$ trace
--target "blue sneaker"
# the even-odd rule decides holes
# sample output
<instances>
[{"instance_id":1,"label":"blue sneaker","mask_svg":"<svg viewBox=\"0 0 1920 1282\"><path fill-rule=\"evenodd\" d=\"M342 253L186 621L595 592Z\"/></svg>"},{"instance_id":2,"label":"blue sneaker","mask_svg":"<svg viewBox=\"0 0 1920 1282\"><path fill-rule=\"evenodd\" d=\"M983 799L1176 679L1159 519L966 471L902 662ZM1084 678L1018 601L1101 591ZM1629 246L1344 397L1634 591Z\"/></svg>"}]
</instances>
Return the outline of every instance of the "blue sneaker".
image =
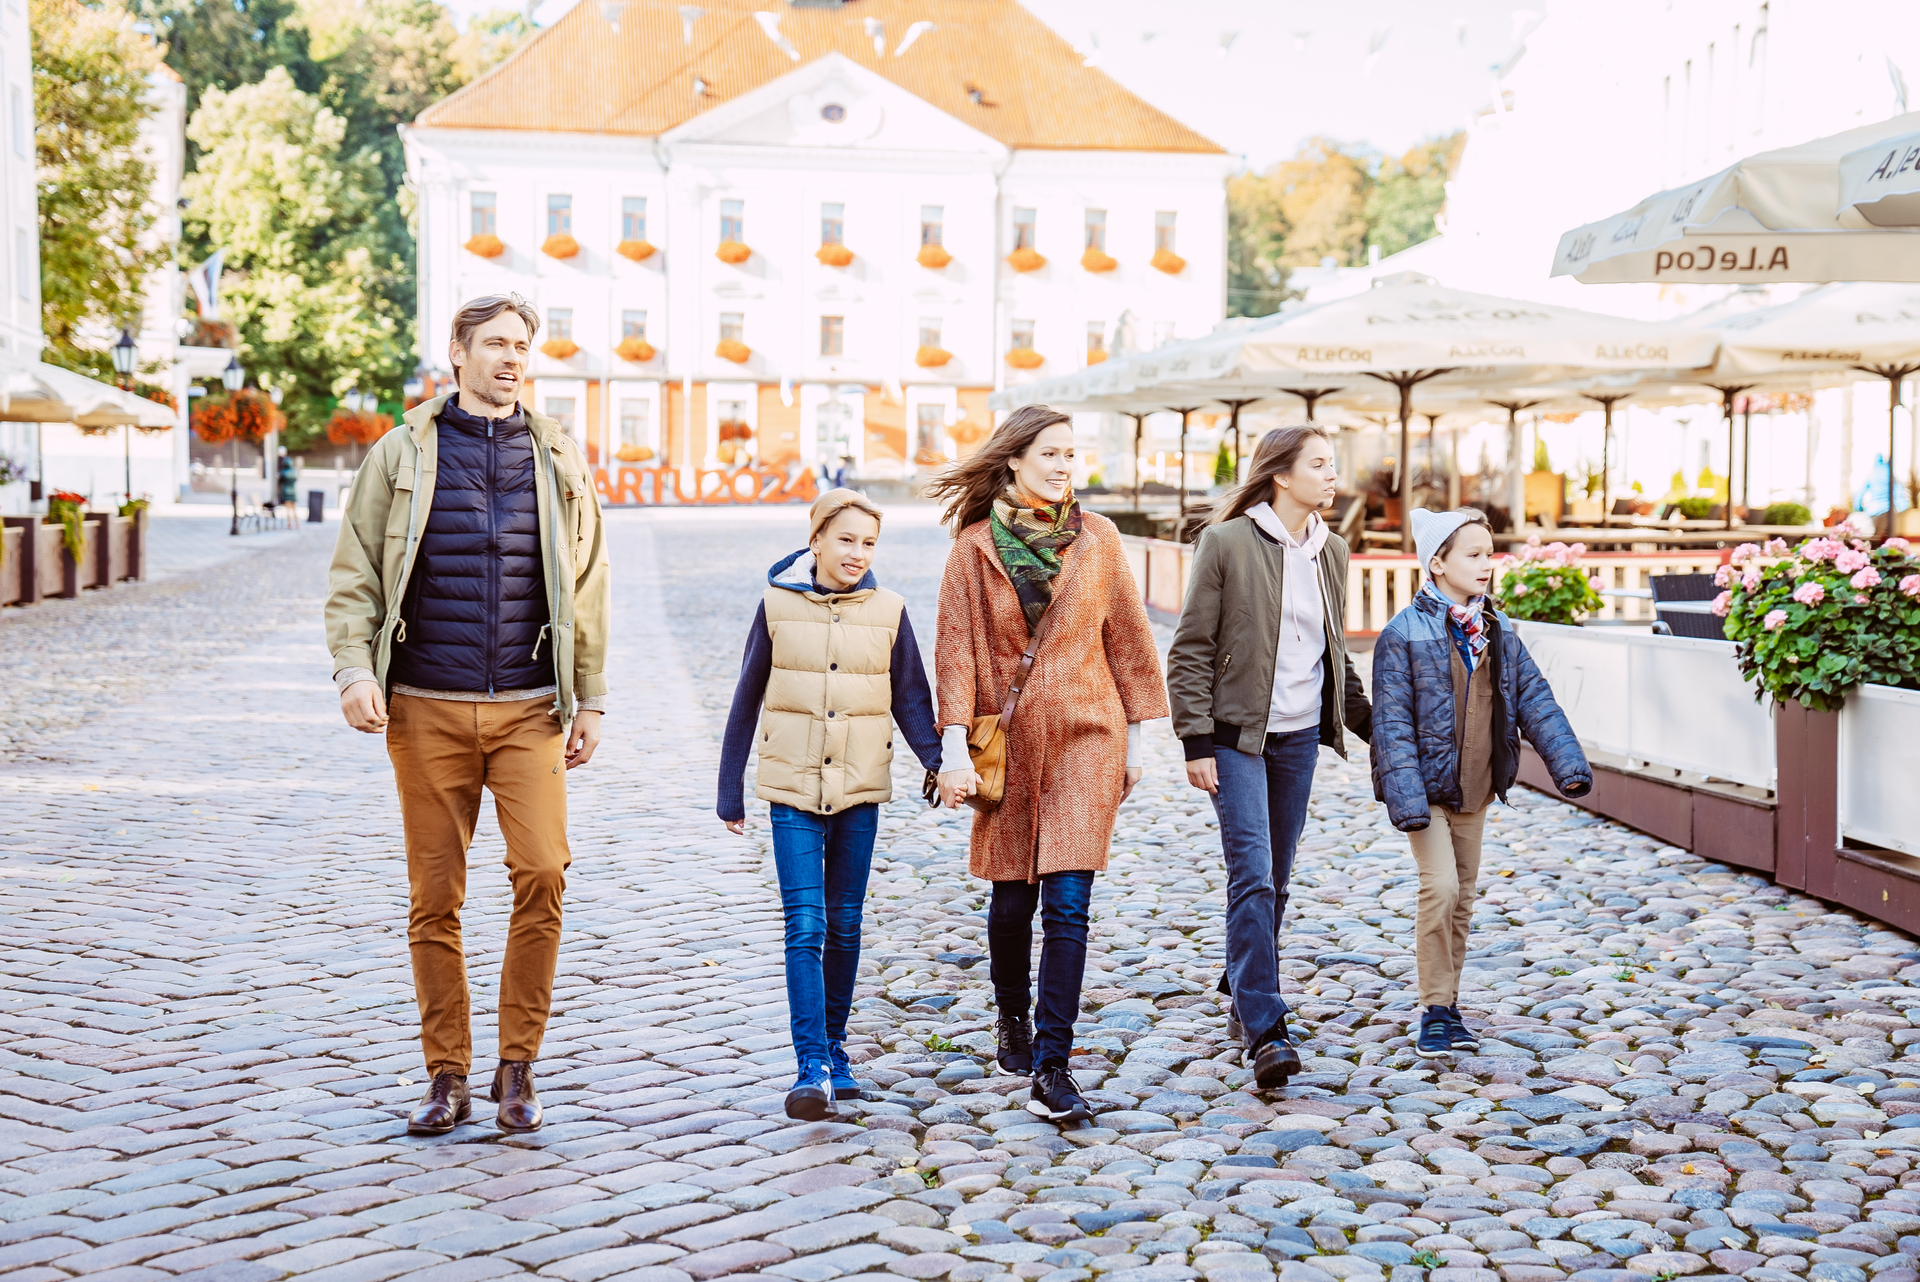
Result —
<instances>
[{"instance_id":1,"label":"blue sneaker","mask_svg":"<svg viewBox=\"0 0 1920 1282\"><path fill-rule=\"evenodd\" d=\"M815 1058L802 1062L795 1085L786 1095L785 1110L787 1117L803 1121L819 1121L829 1116L833 1110L832 1102L833 1088L829 1062L824 1058Z\"/></svg>"},{"instance_id":2,"label":"blue sneaker","mask_svg":"<svg viewBox=\"0 0 1920 1282\"><path fill-rule=\"evenodd\" d=\"M1457 1051L1478 1052L1480 1045L1477 1036L1465 1025L1460 1010L1456 1005L1445 1008L1448 1019L1449 1035L1451 1048Z\"/></svg>"},{"instance_id":3,"label":"blue sneaker","mask_svg":"<svg viewBox=\"0 0 1920 1282\"><path fill-rule=\"evenodd\" d=\"M841 1042L828 1042L828 1059L834 1100L848 1100L860 1098L862 1089L852 1074L850 1062Z\"/></svg>"},{"instance_id":4,"label":"blue sneaker","mask_svg":"<svg viewBox=\"0 0 1920 1282\"><path fill-rule=\"evenodd\" d=\"M1453 1054L1452 1027L1447 1008L1441 1007L1427 1007L1422 1014L1419 1032L1415 1048L1418 1055L1427 1058L1450 1058Z\"/></svg>"}]
</instances>

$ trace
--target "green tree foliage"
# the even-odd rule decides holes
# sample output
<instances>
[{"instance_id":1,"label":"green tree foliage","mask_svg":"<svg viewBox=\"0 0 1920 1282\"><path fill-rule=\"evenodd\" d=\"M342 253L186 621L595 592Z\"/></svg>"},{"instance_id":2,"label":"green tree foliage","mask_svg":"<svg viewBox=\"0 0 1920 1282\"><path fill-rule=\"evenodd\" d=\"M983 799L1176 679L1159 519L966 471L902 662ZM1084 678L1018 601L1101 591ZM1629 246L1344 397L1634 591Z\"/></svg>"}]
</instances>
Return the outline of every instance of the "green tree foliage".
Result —
<instances>
[{"instance_id":1,"label":"green tree foliage","mask_svg":"<svg viewBox=\"0 0 1920 1282\"><path fill-rule=\"evenodd\" d=\"M394 307L392 282L408 268L383 237L374 210L383 197L377 156L346 151L347 122L296 85L287 69L275 67L259 82L229 91L208 89L187 130L200 151L199 168L187 178L189 236L226 251L223 309L240 331L242 359L269 385L281 387L294 437L289 448L305 447L323 430L328 398L352 387L375 389L398 386L410 359L403 336L411 309Z\"/></svg>"},{"instance_id":2,"label":"green tree foliage","mask_svg":"<svg viewBox=\"0 0 1920 1282\"><path fill-rule=\"evenodd\" d=\"M1219 447L1216 455L1213 472L1213 484L1223 486L1233 484L1235 479L1235 465L1232 452L1224 440Z\"/></svg>"},{"instance_id":3,"label":"green tree foliage","mask_svg":"<svg viewBox=\"0 0 1920 1282\"><path fill-rule=\"evenodd\" d=\"M1399 158L1383 157L1364 146L1348 146L1323 137L1310 139L1295 156L1261 173L1246 172L1229 179L1229 314L1252 316L1270 314L1295 293L1286 286L1290 270L1317 265L1329 258L1341 266L1364 264L1371 244L1385 257L1435 235L1434 217L1444 203L1446 183L1464 146L1464 134L1458 134L1421 143Z\"/></svg>"},{"instance_id":4,"label":"green tree foliage","mask_svg":"<svg viewBox=\"0 0 1920 1282\"><path fill-rule=\"evenodd\" d=\"M149 235L157 213L148 204L154 172L139 146L139 128L151 111L146 77L159 64L159 53L147 37L133 29L133 17L111 0L96 7L71 0L33 0L30 16L42 283L42 326L50 344L49 358L80 370L111 372L106 354L83 347L83 330L111 331L125 325L137 326L146 276L165 259Z\"/></svg>"}]
</instances>

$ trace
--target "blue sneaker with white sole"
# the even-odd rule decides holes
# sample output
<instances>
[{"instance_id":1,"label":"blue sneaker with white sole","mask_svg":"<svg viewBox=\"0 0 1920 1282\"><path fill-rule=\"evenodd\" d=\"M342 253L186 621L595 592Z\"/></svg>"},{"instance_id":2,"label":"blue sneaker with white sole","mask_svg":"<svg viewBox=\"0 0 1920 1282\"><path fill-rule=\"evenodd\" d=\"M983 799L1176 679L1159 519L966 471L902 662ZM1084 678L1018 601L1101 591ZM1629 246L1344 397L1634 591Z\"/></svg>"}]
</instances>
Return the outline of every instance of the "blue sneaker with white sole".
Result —
<instances>
[{"instance_id":1,"label":"blue sneaker with white sole","mask_svg":"<svg viewBox=\"0 0 1920 1282\"><path fill-rule=\"evenodd\" d=\"M850 1100L860 1098L862 1089L852 1073L850 1062L841 1042L828 1042L828 1059L834 1100Z\"/></svg>"},{"instance_id":2,"label":"blue sneaker with white sole","mask_svg":"<svg viewBox=\"0 0 1920 1282\"><path fill-rule=\"evenodd\" d=\"M1452 1024L1446 1007L1428 1007L1422 1013L1419 1032L1415 1047L1417 1055L1427 1058L1451 1058L1454 1053L1452 1037Z\"/></svg>"},{"instance_id":3,"label":"blue sneaker with white sole","mask_svg":"<svg viewBox=\"0 0 1920 1282\"><path fill-rule=\"evenodd\" d=\"M829 1062L825 1057L802 1061L795 1084L785 1098L785 1112L788 1117L802 1121L821 1121L833 1113L833 1087Z\"/></svg>"}]
</instances>

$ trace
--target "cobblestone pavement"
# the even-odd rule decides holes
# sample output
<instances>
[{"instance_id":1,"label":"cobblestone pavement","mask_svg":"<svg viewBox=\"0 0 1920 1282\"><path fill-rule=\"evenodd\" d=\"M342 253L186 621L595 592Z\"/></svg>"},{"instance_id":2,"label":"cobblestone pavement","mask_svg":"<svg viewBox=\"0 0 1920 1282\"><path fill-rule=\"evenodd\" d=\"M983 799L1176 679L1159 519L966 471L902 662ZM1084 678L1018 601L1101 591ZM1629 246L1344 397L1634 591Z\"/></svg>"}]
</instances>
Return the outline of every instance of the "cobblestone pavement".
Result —
<instances>
[{"instance_id":1,"label":"cobblestone pavement","mask_svg":"<svg viewBox=\"0 0 1920 1282\"><path fill-rule=\"evenodd\" d=\"M1414 868L1370 797L1362 761L1323 760L1284 944L1310 1071L1280 1093L1253 1092L1215 1004L1223 888L1210 809L1179 781L1177 744L1154 727L1146 783L1122 812L1113 870L1097 883L1096 928L1074 1065L1099 1112L1094 1126L1063 1134L1023 1112L1024 1082L993 1071L979 885L965 877L963 821L903 798L885 811L850 1052L872 1089L831 1123L789 1125L780 1104L792 1070L764 816L738 841L710 813L718 722L763 566L791 543L797 514L644 513L611 518L619 575L609 740L573 784L575 857L556 1010L540 1074L549 1122L537 1135L498 1134L485 1115L444 1139L407 1139L398 1118L420 1093L391 780L380 743L340 726L315 619L327 533L183 577L166 608L88 600L0 625L9 653L22 635L57 653L21 661L61 732L0 772L0 1282L469 1281L528 1272L556 1282L700 1282L752 1273L804 1282L843 1278L1167 1282L1630 1282L1739 1275L1754 1282L1916 1282L1920 1189L1904 1118L1919 1116L1919 953L1909 939L1521 790L1493 821L1463 1003L1482 1053L1453 1063L1418 1062L1408 1046ZM467 915L478 1001L491 1012L507 901L491 819L476 845ZM881 565L930 635L941 539L921 512L890 518ZM53 679L127 644L142 648L106 698ZM157 626L167 618L215 620L234 601L261 615L218 630ZM478 1022L482 1071L495 1037L490 1013Z\"/></svg>"}]
</instances>

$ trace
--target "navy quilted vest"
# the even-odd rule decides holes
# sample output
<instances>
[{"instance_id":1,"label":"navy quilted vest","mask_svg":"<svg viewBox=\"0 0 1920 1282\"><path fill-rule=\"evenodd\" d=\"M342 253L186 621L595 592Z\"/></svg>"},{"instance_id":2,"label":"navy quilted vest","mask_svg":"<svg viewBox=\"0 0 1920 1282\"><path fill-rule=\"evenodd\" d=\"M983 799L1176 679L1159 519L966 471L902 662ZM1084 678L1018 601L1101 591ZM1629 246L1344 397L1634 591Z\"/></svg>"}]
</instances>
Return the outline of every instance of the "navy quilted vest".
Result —
<instances>
[{"instance_id":1,"label":"navy quilted vest","mask_svg":"<svg viewBox=\"0 0 1920 1282\"><path fill-rule=\"evenodd\" d=\"M540 635L550 616L541 557L535 487L539 479L533 441L522 410L495 421L468 414L450 402L437 419L437 480L403 607L404 641L393 648L392 681L424 689L487 693L550 686L555 680L551 647Z\"/></svg>"}]
</instances>

